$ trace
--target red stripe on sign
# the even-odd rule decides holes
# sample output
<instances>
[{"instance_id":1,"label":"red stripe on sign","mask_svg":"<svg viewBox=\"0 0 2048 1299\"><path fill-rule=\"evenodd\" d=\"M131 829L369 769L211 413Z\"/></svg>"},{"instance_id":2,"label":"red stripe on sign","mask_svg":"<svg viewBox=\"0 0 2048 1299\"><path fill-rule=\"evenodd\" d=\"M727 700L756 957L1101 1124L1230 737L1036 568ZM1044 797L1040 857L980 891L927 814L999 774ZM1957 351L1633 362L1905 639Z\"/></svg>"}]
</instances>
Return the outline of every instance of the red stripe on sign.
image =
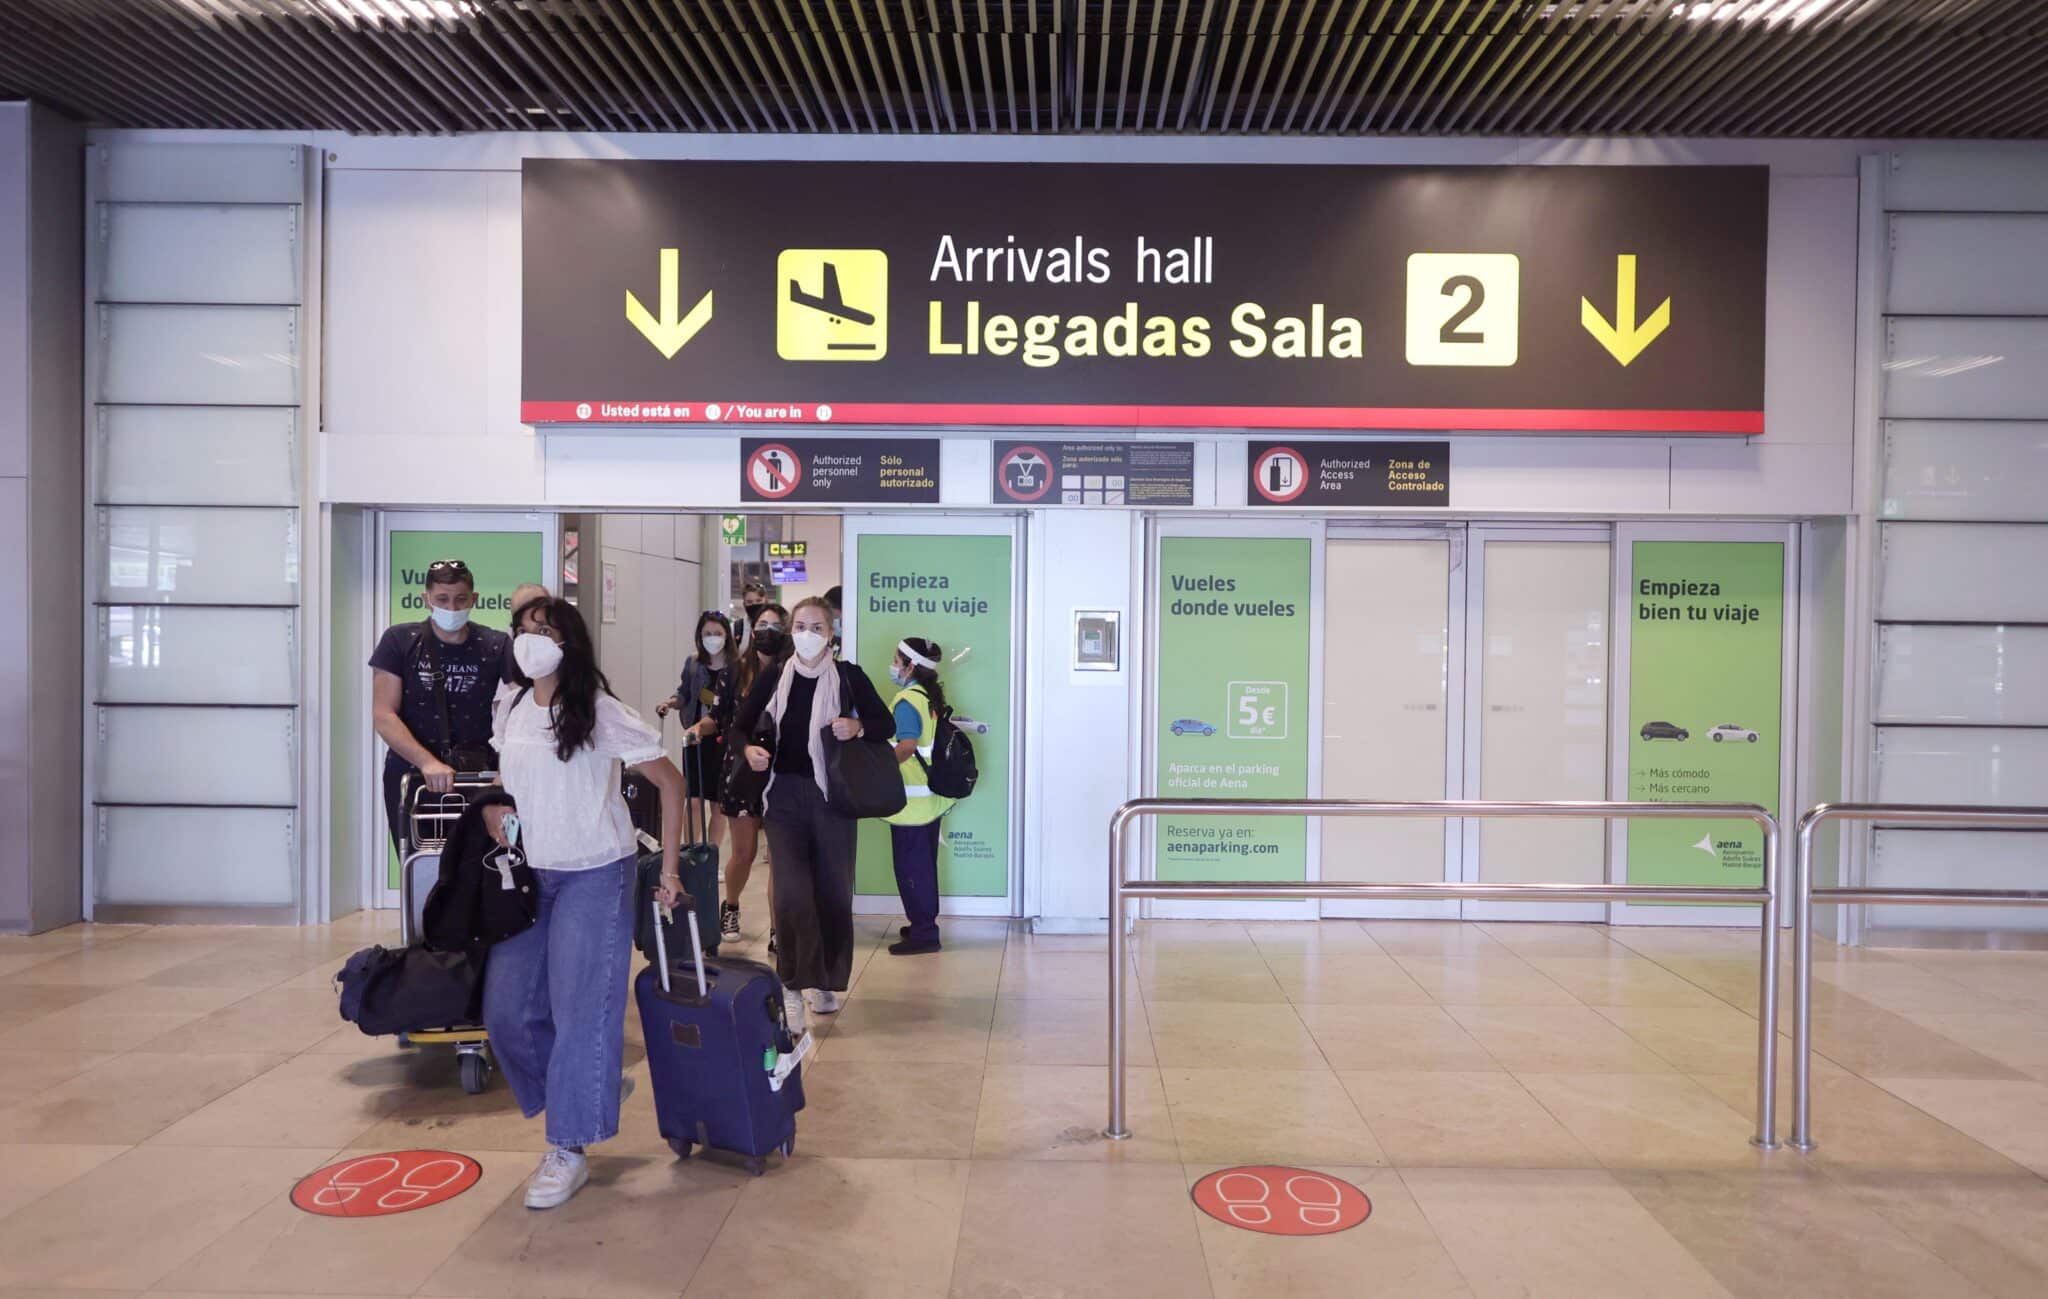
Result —
<instances>
[{"instance_id":1,"label":"red stripe on sign","mask_svg":"<svg viewBox=\"0 0 2048 1299\"><path fill-rule=\"evenodd\" d=\"M1415 430L1444 431L1659 433L1752 436L1765 432L1762 411L1367 407L1162 406L932 403L787 403L540 401L521 403L521 420L531 424L711 424L741 427L768 424L885 424L986 426L1004 428L1040 426L1181 429Z\"/></svg>"}]
</instances>

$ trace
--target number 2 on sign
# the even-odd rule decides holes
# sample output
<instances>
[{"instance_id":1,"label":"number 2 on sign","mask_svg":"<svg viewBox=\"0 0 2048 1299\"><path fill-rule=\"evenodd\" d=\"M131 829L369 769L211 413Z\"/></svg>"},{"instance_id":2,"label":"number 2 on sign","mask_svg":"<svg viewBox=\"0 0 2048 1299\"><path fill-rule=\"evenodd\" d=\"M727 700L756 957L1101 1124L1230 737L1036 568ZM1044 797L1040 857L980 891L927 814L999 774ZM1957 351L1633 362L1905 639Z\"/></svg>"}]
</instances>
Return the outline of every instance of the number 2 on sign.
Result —
<instances>
[{"instance_id":1,"label":"number 2 on sign","mask_svg":"<svg viewBox=\"0 0 2048 1299\"><path fill-rule=\"evenodd\" d=\"M1519 258L1512 254L1472 253L1416 253L1408 258L1406 298L1406 360L1416 366L1502 367L1515 365L1518 355L1519 309Z\"/></svg>"}]
</instances>

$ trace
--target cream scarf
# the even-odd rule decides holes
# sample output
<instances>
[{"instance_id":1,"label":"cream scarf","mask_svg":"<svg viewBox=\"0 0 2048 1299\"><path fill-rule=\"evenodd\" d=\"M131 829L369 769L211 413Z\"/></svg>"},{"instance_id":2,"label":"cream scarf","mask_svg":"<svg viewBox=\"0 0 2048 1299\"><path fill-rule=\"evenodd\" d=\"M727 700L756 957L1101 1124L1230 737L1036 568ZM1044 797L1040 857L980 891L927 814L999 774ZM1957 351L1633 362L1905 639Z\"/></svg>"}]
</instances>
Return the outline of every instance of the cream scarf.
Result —
<instances>
[{"instance_id":1,"label":"cream scarf","mask_svg":"<svg viewBox=\"0 0 2048 1299\"><path fill-rule=\"evenodd\" d=\"M828 650L815 666L806 665L794 654L786 660L768 711L776 724L778 738L795 676L800 674L816 681L807 738L814 779L822 796L826 794L828 785L823 733L841 713L841 681L836 662ZM771 770L770 782L764 794L764 806L768 791L772 792L775 777Z\"/></svg>"}]
</instances>

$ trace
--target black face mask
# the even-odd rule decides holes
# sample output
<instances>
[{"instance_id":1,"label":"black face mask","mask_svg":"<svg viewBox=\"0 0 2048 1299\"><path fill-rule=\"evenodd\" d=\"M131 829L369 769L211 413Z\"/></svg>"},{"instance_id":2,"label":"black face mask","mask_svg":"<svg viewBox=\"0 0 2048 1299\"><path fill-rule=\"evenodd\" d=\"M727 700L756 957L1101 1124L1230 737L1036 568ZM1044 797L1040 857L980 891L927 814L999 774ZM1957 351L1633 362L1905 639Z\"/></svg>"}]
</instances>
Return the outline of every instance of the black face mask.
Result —
<instances>
[{"instance_id":1,"label":"black face mask","mask_svg":"<svg viewBox=\"0 0 2048 1299\"><path fill-rule=\"evenodd\" d=\"M785 632L779 627L762 627L755 630L754 637L754 646L757 652L772 658L780 655L785 645Z\"/></svg>"}]
</instances>

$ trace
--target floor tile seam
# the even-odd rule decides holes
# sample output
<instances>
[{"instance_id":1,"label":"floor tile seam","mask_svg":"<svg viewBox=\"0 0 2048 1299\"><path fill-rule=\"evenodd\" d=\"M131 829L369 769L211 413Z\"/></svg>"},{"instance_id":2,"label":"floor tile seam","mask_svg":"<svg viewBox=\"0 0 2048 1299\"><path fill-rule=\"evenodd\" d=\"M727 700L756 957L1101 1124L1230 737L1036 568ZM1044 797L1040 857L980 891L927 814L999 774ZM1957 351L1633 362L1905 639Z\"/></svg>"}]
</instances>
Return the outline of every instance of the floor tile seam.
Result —
<instances>
[{"instance_id":1,"label":"floor tile seam","mask_svg":"<svg viewBox=\"0 0 2048 1299\"><path fill-rule=\"evenodd\" d=\"M131 1145L67 1142L17 1142L0 1143L0 1144L63 1147L95 1146L102 1149L118 1149L120 1153L109 1156L71 1178L47 1188L4 1213L0 1213L0 1225L100 1168L133 1152L138 1147ZM0 1296L4 1296L11 1287L0 1287Z\"/></svg>"},{"instance_id":2,"label":"floor tile seam","mask_svg":"<svg viewBox=\"0 0 2048 1299\"><path fill-rule=\"evenodd\" d=\"M1216 1299L1215 1282L1215 1272L1216 1264L1209 1254L1201 1222L1204 1214L1194 1200L1192 1189L1195 1179L1195 1167L1183 1160L1179 1165L1181 1174L1180 1183L1187 1190L1185 1208L1201 1261L1201 1269L1209 1299Z\"/></svg>"},{"instance_id":3,"label":"floor tile seam","mask_svg":"<svg viewBox=\"0 0 2048 1299\"><path fill-rule=\"evenodd\" d=\"M280 1196L273 1196L263 1200L222 1230L207 1239L179 1258L162 1273L145 1283L140 1290L145 1294L156 1291L175 1294L181 1291L164 1289L163 1282L208 1249L226 1238L267 1209ZM345 1145L322 1156L302 1177L337 1163L349 1154L349 1148ZM226 1151L242 1150L268 1152L280 1149L327 1149L323 1143L309 1147L195 1147L191 1149ZM293 1187L287 1188L279 1194L287 1199L296 1185L296 1178Z\"/></svg>"},{"instance_id":4,"label":"floor tile seam","mask_svg":"<svg viewBox=\"0 0 2048 1299\"><path fill-rule=\"evenodd\" d=\"M1406 1174L1411 1171L1416 1172L1434 1171L1455 1173L1469 1170L1418 1166L1411 1169L1395 1167L1391 1170L1410 1200L1417 1208L1422 1220L1445 1257L1463 1282L1469 1295L1477 1296L1488 1292L1481 1282L1485 1275L1468 1269L1451 1247L1437 1216L1432 1214L1424 1200L1407 1181ZM1598 1169L1611 1181L1613 1177Z\"/></svg>"}]
</instances>

